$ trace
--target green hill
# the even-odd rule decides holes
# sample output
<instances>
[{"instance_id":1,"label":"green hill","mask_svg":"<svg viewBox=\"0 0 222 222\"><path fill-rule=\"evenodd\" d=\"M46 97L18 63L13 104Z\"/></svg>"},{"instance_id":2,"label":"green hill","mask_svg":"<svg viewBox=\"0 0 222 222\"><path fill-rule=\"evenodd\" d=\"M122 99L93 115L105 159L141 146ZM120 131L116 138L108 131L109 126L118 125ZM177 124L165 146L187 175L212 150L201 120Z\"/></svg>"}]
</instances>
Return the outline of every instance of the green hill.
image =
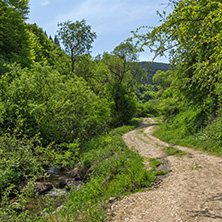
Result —
<instances>
[{"instance_id":1,"label":"green hill","mask_svg":"<svg viewBox=\"0 0 222 222\"><path fill-rule=\"evenodd\" d=\"M152 79L155 73L159 70L163 71L167 71L169 68L169 64L165 63L152 62L148 62L142 61L144 62L139 62L139 66L141 66L141 68L145 69L145 70L147 73L147 79L143 79L145 85L145 83L149 84L153 84L153 83Z\"/></svg>"}]
</instances>

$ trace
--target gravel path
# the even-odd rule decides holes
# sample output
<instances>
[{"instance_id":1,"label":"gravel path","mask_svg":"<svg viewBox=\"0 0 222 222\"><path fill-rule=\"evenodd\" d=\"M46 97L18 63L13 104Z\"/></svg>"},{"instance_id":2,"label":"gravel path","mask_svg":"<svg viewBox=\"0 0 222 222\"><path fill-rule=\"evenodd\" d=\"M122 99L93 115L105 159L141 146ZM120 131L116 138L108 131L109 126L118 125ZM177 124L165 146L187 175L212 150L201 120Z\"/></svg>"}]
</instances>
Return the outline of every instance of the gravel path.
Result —
<instances>
[{"instance_id":1,"label":"gravel path","mask_svg":"<svg viewBox=\"0 0 222 222\"><path fill-rule=\"evenodd\" d=\"M114 203L111 207L114 216L112 221L151 222L216 222L218 221L222 222L222 158L209 155L209 154L183 147L175 146L178 148L187 153L187 155L180 157L172 156L166 157L172 171L168 175L160 184L157 188L150 191L138 193L125 197L120 201ZM123 136L123 139L130 149L138 151L138 153L146 158L160 158L164 156L163 147L169 145L152 136L154 122L153 119L145 119L142 124L144 128L135 130L128 133ZM145 164L149 170L149 163L145 161Z\"/></svg>"}]
</instances>

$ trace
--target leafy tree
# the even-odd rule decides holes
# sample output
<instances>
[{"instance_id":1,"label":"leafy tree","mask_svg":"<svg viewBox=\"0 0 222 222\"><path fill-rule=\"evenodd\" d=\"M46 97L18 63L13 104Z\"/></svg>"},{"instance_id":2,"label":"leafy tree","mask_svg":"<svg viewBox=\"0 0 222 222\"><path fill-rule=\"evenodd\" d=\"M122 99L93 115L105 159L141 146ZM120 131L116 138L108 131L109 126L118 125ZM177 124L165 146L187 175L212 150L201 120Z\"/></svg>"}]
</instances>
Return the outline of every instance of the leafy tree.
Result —
<instances>
[{"instance_id":1,"label":"leafy tree","mask_svg":"<svg viewBox=\"0 0 222 222\"><path fill-rule=\"evenodd\" d=\"M119 125L124 124L132 118L135 111L135 104L134 97L132 93L135 86L141 79L143 75L143 71L136 62L138 57L136 52L136 48L134 45L127 41L128 42L122 43L115 48L112 54L104 53L103 57L101 61L103 63L107 66L109 72L106 72L106 82L108 83L107 88L113 102L112 109L112 113L114 125Z\"/></svg>"},{"instance_id":2,"label":"leafy tree","mask_svg":"<svg viewBox=\"0 0 222 222\"><path fill-rule=\"evenodd\" d=\"M32 57L35 62L40 62L38 63L46 64L45 63L58 70L61 74L65 74L67 75L69 73L70 65L69 57L59 46L49 39L43 30L40 28L35 24L29 24L27 25L29 32L31 41L32 41Z\"/></svg>"},{"instance_id":3,"label":"leafy tree","mask_svg":"<svg viewBox=\"0 0 222 222\"><path fill-rule=\"evenodd\" d=\"M172 76L171 78L172 72L173 71L169 71L165 72L158 70L160 71L157 71L155 75L153 77L153 82L156 83L161 86L161 88L165 90L166 89L169 87L170 87L172 80Z\"/></svg>"},{"instance_id":4,"label":"leafy tree","mask_svg":"<svg viewBox=\"0 0 222 222\"><path fill-rule=\"evenodd\" d=\"M60 28L58 32L58 34L65 48L65 51L69 54L71 58L72 66L71 72L74 73L75 63L77 60L78 56L82 55L86 53L89 53L92 46L93 41L96 39L96 33L92 31L91 32L91 27L88 25L86 25L86 21L84 19L80 21L77 21L74 23L70 21L59 23L58 25Z\"/></svg>"},{"instance_id":5,"label":"leafy tree","mask_svg":"<svg viewBox=\"0 0 222 222\"><path fill-rule=\"evenodd\" d=\"M173 3L174 10L168 17L162 16L162 24L144 35L140 35L138 31L134 33L134 37L139 39L139 43L141 47L147 46L158 55L162 56L167 50L170 51L172 63L174 67L174 88L171 87L172 90L178 90L183 98L183 101L190 106L200 106L202 111L202 115L206 117L205 121L218 113L218 93L215 86L222 83L222 77L221 73L222 63L222 57L221 53L222 41L221 43L222 34L221 30L222 24L221 16L222 4L220 1L213 0L209 1L199 0L201 1L191 0L182 0L180 1L174 1Z\"/></svg>"},{"instance_id":6,"label":"leafy tree","mask_svg":"<svg viewBox=\"0 0 222 222\"><path fill-rule=\"evenodd\" d=\"M0 65L0 69L2 70L4 69L3 64L6 63L11 63L16 62L20 64L24 67L30 65L32 61L31 54L31 48L30 37L24 21L24 14L26 14L27 5L27 1L1 1L0 2Z\"/></svg>"},{"instance_id":7,"label":"leafy tree","mask_svg":"<svg viewBox=\"0 0 222 222\"><path fill-rule=\"evenodd\" d=\"M18 12L21 16L22 14L23 19L26 19L28 15L29 11L29 0L4 0L8 5L14 7L17 13Z\"/></svg>"},{"instance_id":8,"label":"leafy tree","mask_svg":"<svg viewBox=\"0 0 222 222\"><path fill-rule=\"evenodd\" d=\"M40 133L40 134L43 139L44 145L54 141L59 142L70 142L77 138L84 139L90 137L106 130L108 124L110 113L106 100L99 97L92 92L83 79L75 77L76 78L68 78L65 76L58 73L57 71L46 65L41 65L37 63L33 66L31 70L18 68L14 68L9 74L2 78L0 82L1 87L0 94L1 92L0 104L3 108L4 113L0 116L1 121L0 122L0 129L5 130L8 128L14 128L14 125L19 114L24 120L24 133L30 136ZM17 75L17 79L13 77Z\"/></svg>"},{"instance_id":9,"label":"leafy tree","mask_svg":"<svg viewBox=\"0 0 222 222\"><path fill-rule=\"evenodd\" d=\"M141 81L142 77L144 77L144 70L139 67L137 61L138 56L136 52L136 47L132 44L129 42L125 42L116 47L111 54L105 53L104 53L102 61L107 66L110 71L111 75L109 80L110 82L114 81L119 83L120 84L124 85L124 86L127 90L132 91L133 88L137 83Z\"/></svg>"}]
</instances>

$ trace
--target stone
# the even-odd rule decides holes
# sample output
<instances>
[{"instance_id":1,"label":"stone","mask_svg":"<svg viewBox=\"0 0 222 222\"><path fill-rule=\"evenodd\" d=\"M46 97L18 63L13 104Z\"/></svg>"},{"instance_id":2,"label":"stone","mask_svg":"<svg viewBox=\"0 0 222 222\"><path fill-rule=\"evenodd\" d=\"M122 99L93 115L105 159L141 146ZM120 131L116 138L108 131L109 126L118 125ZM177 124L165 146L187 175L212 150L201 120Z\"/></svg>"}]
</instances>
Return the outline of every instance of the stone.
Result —
<instances>
[{"instance_id":1,"label":"stone","mask_svg":"<svg viewBox=\"0 0 222 222\"><path fill-rule=\"evenodd\" d=\"M76 181L75 178L69 178L71 179L66 179L65 181L68 188L69 189L78 189L76 190L80 189L80 188L83 184L83 182L81 181Z\"/></svg>"},{"instance_id":2,"label":"stone","mask_svg":"<svg viewBox=\"0 0 222 222\"><path fill-rule=\"evenodd\" d=\"M35 188L35 192L39 194L43 194L44 193L51 190L52 188L53 190L53 185L51 183L45 182L37 182L34 184Z\"/></svg>"}]
</instances>

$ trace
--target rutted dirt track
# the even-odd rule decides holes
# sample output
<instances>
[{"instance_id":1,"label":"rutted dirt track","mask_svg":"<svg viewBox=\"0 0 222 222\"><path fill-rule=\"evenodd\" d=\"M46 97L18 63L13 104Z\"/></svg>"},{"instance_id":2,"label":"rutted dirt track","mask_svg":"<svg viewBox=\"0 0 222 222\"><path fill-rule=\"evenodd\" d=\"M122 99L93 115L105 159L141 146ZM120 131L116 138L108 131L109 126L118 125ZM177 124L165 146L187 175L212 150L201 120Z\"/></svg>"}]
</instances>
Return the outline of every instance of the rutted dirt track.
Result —
<instances>
[{"instance_id":1,"label":"rutted dirt track","mask_svg":"<svg viewBox=\"0 0 222 222\"><path fill-rule=\"evenodd\" d=\"M139 193L124 197L121 201L116 202L111 206L111 210L114 214L113 221L151 222L192 222L196 221L203 222L211 222L222 221L222 158L209 155L209 154L183 147L175 146L188 154L179 158L175 156L166 157L172 172L169 173L167 178L162 181L158 187L150 191ZM130 149L137 150L139 154L147 158L159 158L164 156L162 149L165 146L169 146L169 144L162 142L158 138L151 136L153 129L154 121L151 119L145 119L142 124L143 128L143 132L140 130L135 130L128 133L123 136L123 139ZM145 162L148 169L149 167L148 162Z\"/></svg>"}]
</instances>

